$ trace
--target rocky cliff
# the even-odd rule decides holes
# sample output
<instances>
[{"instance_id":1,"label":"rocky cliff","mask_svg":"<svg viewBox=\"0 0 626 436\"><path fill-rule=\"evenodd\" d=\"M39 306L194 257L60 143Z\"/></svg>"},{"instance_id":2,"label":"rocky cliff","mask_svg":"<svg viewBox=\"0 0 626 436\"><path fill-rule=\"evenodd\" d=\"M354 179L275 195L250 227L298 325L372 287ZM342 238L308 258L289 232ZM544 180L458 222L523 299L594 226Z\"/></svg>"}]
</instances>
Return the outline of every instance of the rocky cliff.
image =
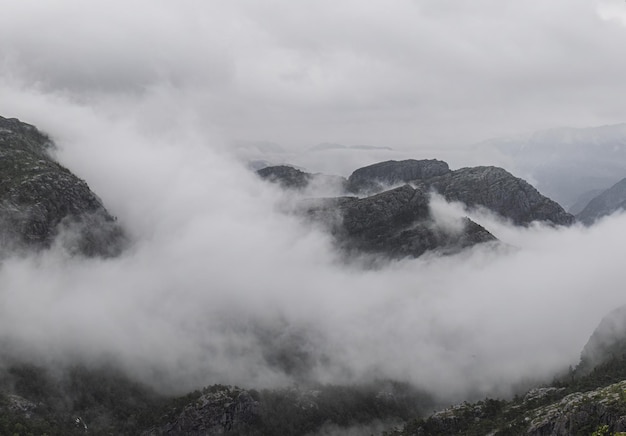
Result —
<instances>
[{"instance_id":1,"label":"rocky cliff","mask_svg":"<svg viewBox=\"0 0 626 436\"><path fill-rule=\"evenodd\" d=\"M54 147L53 142L45 135L32 126L15 119L0 118L0 243L2 251L25 249L39 249L49 247L60 232L65 234L64 243L70 251L90 255L112 256L118 254L124 245L125 239L122 230L105 208L100 200L89 188L87 184L53 159L50 154Z\"/></svg>"}]
</instances>

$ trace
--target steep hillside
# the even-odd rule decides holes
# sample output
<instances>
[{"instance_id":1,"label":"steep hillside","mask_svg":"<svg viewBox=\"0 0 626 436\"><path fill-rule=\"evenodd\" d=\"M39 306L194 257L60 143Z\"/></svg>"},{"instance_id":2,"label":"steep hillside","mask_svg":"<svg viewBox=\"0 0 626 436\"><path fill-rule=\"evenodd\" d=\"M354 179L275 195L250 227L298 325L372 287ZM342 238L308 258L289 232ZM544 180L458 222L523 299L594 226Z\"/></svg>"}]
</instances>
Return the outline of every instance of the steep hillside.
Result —
<instances>
[{"instance_id":1,"label":"steep hillside","mask_svg":"<svg viewBox=\"0 0 626 436\"><path fill-rule=\"evenodd\" d=\"M0 434L96 435L161 436L253 435L260 436L313 434L329 426L336 428L338 433L358 425L366 427L373 421L388 428L435 407L435 403L430 396L403 384L382 381L356 386L316 385L262 390L246 389L234 386L214 385L182 396L166 395L133 381L114 369L106 366L94 367L77 366L60 371L51 371L37 366L12 363L0 376Z\"/></svg>"},{"instance_id":2,"label":"steep hillside","mask_svg":"<svg viewBox=\"0 0 626 436\"><path fill-rule=\"evenodd\" d=\"M585 224L590 225L601 217L610 215L615 212L626 208L626 177L617 183L590 200L588 204L584 208L577 216L577 219Z\"/></svg>"},{"instance_id":3,"label":"steep hillside","mask_svg":"<svg viewBox=\"0 0 626 436\"><path fill-rule=\"evenodd\" d=\"M534 221L542 221L557 225L568 225L574 223L574 217L563 210L557 203L542 195L528 183L497 167L473 167L451 171L446 162L435 160L411 160L401 161L385 161L355 170L344 184L346 191L361 197L309 198L302 200L298 210L313 221L324 224L334 236L339 247L353 254L364 253L377 253L391 258L416 257L430 251L449 253L478 243L496 240L488 230L466 218L460 220L456 227L442 225L433 218L430 209L430 195L433 191L442 195L446 200L462 202L470 208L482 207L510 220L517 225L526 225ZM302 190L312 184L315 176L289 166L275 166L256 171L260 177L292 190Z\"/></svg>"},{"instance_id":4,"label":"steep hillside","mask_svg":"<svg viewBox=\"0 0 626 436\"><path fill-rule=\"evenodd\" d=\"M114 256L120 252L125 241L122 230L105 208L99 198L89 189L88 185L54 160L50 154L54 147L52 141L34 127L14 119L0 118L0 238L2 250L6 252L18 249L39 249L49 247L60 232L65 234L64 243L70 251L90 255Z\"/></svg>"},{"instance_id":5,"label":"steep hillside","mask_svg":"<svg viewBox=\"0 0 626 436\"><path fill-rule=\"evenodd\" d=\"M388 186L400 183L412 183L426 190L435 190L449 201L459 201L470 207L484 207L519 225L524 225L534 221L544 221L559 225L568 225L574 223L574 217L563 210L560 205L539 193L535 188L525 181L498 167L479 167L463 168L451 171L445 162L434 160L383 161L357 170L348 178L348 186L353 192L361 194L383 189Z\"/></svg>"},{"instance_id":6,"label":"steep hillside","mask_svg":"<svg viewBox=\"0 0 626 436\"><path fill-rule=\"evenodd\" d=\"M429 196L427 192L405 185L367 198L345 197L334 199L324 199L303 201L303 212L317 222L321 222L328 226L342 248L350 252L363 253L377 253L393 258L410 256L417 257L428 251L452 252L479 243L497 240L487 230L467 218L460 220L457 228L448 228L437 223L431 216L429 205Z\"/></svg>"},{"instance_id":7,"label":"steep hillside","mask_svg":"<svg viewBox=\"0 0 626 436\"><path fill-rule=\"evenodd\" d=\"M435 413L427 418L418 418L407 424L403 429L391 432L389 436L485 435L572 436L599 436L626 433L626 307L620 307L604 317L583 349L579 365L567 374L556 379L551 385L532 389L524 395L509 401L489 398L476 403L463 403Z\"/></svg>"}]
</instances>

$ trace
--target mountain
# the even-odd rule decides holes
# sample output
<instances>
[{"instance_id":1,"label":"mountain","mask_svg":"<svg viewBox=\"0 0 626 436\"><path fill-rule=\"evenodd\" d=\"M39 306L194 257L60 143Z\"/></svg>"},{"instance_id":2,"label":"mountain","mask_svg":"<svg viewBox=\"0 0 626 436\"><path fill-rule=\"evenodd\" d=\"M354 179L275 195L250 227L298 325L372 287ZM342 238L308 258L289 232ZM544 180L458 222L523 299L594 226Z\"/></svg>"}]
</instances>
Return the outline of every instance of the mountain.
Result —
<instances>
[{"instance_id":1,"label":"mountain","mask_svg":"<svg viewBox=\"0 0 626 436\"><path fill-rule=\"evenodd\" d=\"M542 221L557 225L571 225L574 221L574 217L566 212L559 204L542 195L531 185L522 179L515 177L508 172L501 168L490 166L480 166L482 167L464 168L450 172L444 175L423 181L423 185L433 189L442 195L449 201L459 201L470 207L484 207L511 221L517 225L527 225L534 221Z\"/></svg>"},{"instance_id":2,"label":"mountain","mask_svg":"<svg viewBox=\"0 0 626 436\"><path fill-rule=\"evenodd\" d=\"M448 163L434 159L430 160L411 160L397 161L392 160L378 163L357 169L349 176L347 186L347 191L357 194L366 194L379 192L390 186L424 180L437 176L446 174L450 172Z\"/></svg>"},{"instance_id":3,"label":"mountain","mask_svg":"<svg viewBox=\"0 0 626 436\"><path fill-rule=\"evenodd\" d=\"M605 363L616 356L626 356L626 306L622 306L608 313L601 321L594 331L583 349L581 356L581 361L577 369L579 372L588 373L598 366Z\"/></svg>"},{"instance_id":4,"label":"mountain","mask_svg":"<svg viewBox=\"0 0 626 436\"><path fill-rule=\"evenodd\" d=\"M604 192L604 189L593 189L593 190L582 193L576 200L568 209L568 213L573 214L571 215L577 216L587 205L591 200L603 192Z\"/></svg>"},{"instance_id":5,"label":"mountain","mask_svg":"<svg viewBox=\"0 0 626 436\"><path fill-rule=\"evenodd\" d=\"M544 221L559 225L568 225L574 223L574 217L564 211L559 204L542 195L532 186L524 180L513 176L502 168L487 166L463 168L451 172L446 162L435 160L407 160L382 162L356 170L348 179L348 189L355 193L371 192L399 183L412 183L426 190L434 190L450 201L459 201L470 207L484 207L519 225L524 225L534 221Z\"/></svg>"},{"instance_id":6,"label":"mountain","mask_svg":"<svg viewBox=\"0 0 626 436\"><path fill-rule=\"evenodd\" d=\"M429 205L429 194L425 191L405 185L366 198L344 197L329 199L312 199L303 202L301 212L315 221L325 223L335 237L340 247L351 253L376 253L392 258L417 257L429 251L453 252L475 244L497 240L486 229L466 218L459 222L458 228L452 229L439 225L431 216Z\"/></svg>"},{"instance_id":7,"label":"mountain","mask_svg":"<svg viewBox=\"0 0 626 436\"><path fill-rule=\"evenodd\" d=\"M308 185L313 177L313 175L287 165L281 165L277 166L270 166L257 170L257 174L263 179L280 184L283 188L302 189Z\"/></svg>"},{"instance_id":8,"label":"mountain","mask_svg":"<svg viewBox=\"0 0 626 436\"><path fill-rule=\"evenodd\" d=\"M590 200L588 204L584 208L577 216L577 219L585 224L590 225L601 217L610 215L615 212L626 208L626 177L617 183Z\"/></svg>"},{"instance_id":9,"label":"mountain","mask_svg":"<svg viewBox=\"0 0 626 436\"><path fill-rule=\"evenodd\" d=\"M416 257L430 251L449 253L479 243L496 240L488 230L467 218L461 219L455 229L442 225L433 218L429 207L431 190L441 194L446 200L462 202L471 208L483 207L518 225L526 225L534 221L542 221L557 225L568 225L574 223L574 217L563 210L557 203L542 195L528 183L498 167L484 167L462 168L452 172L446 162L434 159L428 160L384 161L355 170L346 181L341 181L347 193L357 194L363 198L344 196L329 198L303 199L297 209L299 213L318 223L322 223L333 235L339 247L350 254L367 253L381 254L389 258ZM274 166L256 171L260 177L290 189L303 190L311 185L317 176L288 166Z\"/></svg>"},{"instance_id":10,"label":"mountain","mask_svg":"<svg viewBox=\"0 0 626 436\"><path fill-rule=\"evenodd\" d=\"M626 165L626 123L584 128L574 128L564 127L545 130L523 135L490 139L475 145L476 154L490 156L533 181L540 191L568 208L574 204L581 195L595 189L604 189L624 177L624 169Z\"/></svg>"},{"instance_id":11,"label":"mountain","mask_svg":"<svg viewBox=\"0 0 626 436\"><path fill-rule=\"evenodd\" d=\"M16 120L0 117L0 172L2 176L0 184L0 236L2 251L49 248L55 238L62 232L64 244L70 251L90 255L113 256L119 254L125 242L124 233L114 218L105 208L101 201L89 188L87 184L53 159L51 155L55 147L51 139L31 125Z\"/></svg>"},{"instance_id":12,"label":"mountain","mask_svg":"<svg viewBox=\"0 0 626 436\"><path fill-rule=\"evenodd\" d=\"M338 435L347 433L351 427L368 428L373 423L384 429L432 409L437 403L428 395L405 384L383 381L362 384L357 386L317 385L258 390L222 385L212 385L182 396L170 395L157 392L145 385L134 382L115 369L106 366L86 368L78 365L60 372L32 365L12 363L7 367L0 378L0 435L72 435L185 436L233 435L265 436L282 435L291 436L320 433L327 427L335 428Z\"/></svg>"},{"instance_id":13,"label":"mountain","mask_svg":"<svg viewBox=\"0 0 626 436\"><path fill-rule=\"evenodd\" d=\"M510 401L488 398L475 403L462 403L437 412L426 418L417 418L410 422L402 429L390 432L387 436L490 435L564 436L587 435L597 436L620 435L626 432L626 305L605 315L582 350L580 363L567 374L557 378L551 385L534 388Z\"/></svg>"}]
</instances>

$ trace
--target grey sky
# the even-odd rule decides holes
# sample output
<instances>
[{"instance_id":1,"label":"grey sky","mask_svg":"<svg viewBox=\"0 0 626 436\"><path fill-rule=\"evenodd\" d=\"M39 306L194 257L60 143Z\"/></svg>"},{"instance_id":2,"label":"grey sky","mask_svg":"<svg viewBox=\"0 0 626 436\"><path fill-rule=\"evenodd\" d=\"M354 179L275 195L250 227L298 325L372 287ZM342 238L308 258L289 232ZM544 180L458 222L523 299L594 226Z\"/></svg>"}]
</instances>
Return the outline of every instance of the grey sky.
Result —
<instances>
[{"instance_id":1,"label":"grey sky","mask_svg":"<svg viewBox=\"0 0 626 436\"><path fill-rule=\"evenodd\" d=\"M626 4L618 0L535 0L523 1L477 0L469 2L448 0L346 1L182 1L88 2L61 0L44 2L4 1L0 24L0 63L2 75L52 92L67 93L77 100L98 99L100 94L155 93L165 89L227 141L235 139L276 141L286 146L333 142L404 147L421 145L466 144L494 136L563 125L579 127L620 122L626 119L621 96L626 95L625 21Z\"/></svg>"}]
</instances>

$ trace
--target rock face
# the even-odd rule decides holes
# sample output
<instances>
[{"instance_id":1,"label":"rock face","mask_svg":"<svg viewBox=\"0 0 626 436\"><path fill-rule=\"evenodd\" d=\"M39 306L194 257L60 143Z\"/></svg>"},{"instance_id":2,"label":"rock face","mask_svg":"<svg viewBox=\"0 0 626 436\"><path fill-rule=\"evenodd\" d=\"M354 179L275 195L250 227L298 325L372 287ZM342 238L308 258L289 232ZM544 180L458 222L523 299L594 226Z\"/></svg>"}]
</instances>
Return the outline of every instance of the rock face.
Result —
<instances>
[{"instance_id":1,"label":"rock face","mask_svg":"<svg viewBox=\"0 0 626 436\"><path fill-rule=\"evenodd\" d=\"M428 160L412 160L396 161L392 160L375 164L358 169L352 173L348 179L347 190L352 193L358 194L379 192L387 187L431 178L449 173L450 171L447 163L436 159Z\"/></svg>"},{"instance_id":2,"label":"rock face","mask_svg":"<svg viewBox=\"0 0 626 436\"><path fill-rule=\"evenodd\" d=\"M435 190L449 201L458 201L464 203L471 208L481 206L511 220L518 225L526 225L533 221L544 221L559 225L570 225L575 221L574 217L566 212L557 203L542 195L533 187L522 179L515 177L502 168L488 166L467 168L451 171L446 163L438 160L407 160L403 161L388 161L358 169L349 177L347 186L350 191L359 194L365 194L379 191L386 186L402 183L411 183L425 190Z\"/></svg>"},{"instance_id":3,"label":"rock face","mask_svg":"<svg viewBox=\"0 0 626 436\"><path fill-rule=\"evenodd\" d=\"M617 211L626 209L626 177L614 185L591 200L587 205L577 216L578 220L587 225L591 225L599 218L610 215Z\"/></svg>"},{"instance_id":4,"label":"rock face","mask_svg":"<svg viewBox=\"0 0 626 436\"><path fill-rule=\"evenodd\" d=\"M334 199L312 200L304 203L305 213L316 221L326 222L342 247L350 251L354 250L362 252L383 254L394 259L407 256L417 257L431 250L439 250L445 252L452 252L477 243L495 241L495 237L482 227L468 219L463 220L458 229L447 229L438 225L430 215L428 194L422 190L413 188L409 184L367 198L345 197Z\"/></svg>"},{"instance_id":5,"label":"rock face","mask_svg":"<svg viewBox=\"0 0 626 436\"><path fill-rule=\"evenodd\" d=\"M425 419L416 419L406 425L404 429L390 434L399 436L418 435L519 435L542 436L607 435L626 434L626 416L626 305L613 311L603 318L582 351L580 365L555 381L552 386L532 389L522 397L518 396L509 401L488 399L474 403L463 403L438 412Z\"/></svg>"},{"instance_id":6,"label":"rock face","mask_svg":"<svg viewBox=\"0 0 626 436\"><path fill-rule=\"evenodd\" d=\"M433 188L449 201L460 201L471 207L482 206L510 220L517 225L526 225L533 221L543 221L559 225L571 225L574 221L574 217L566 212L559 204L542 195L531 185L522 179L515 177L502 168L487 166L464 168L424 181L424 185Z\"/></svg>"},{"instance_id":7,"label":"rock face","mask_svg":"<svg viewBox=\"0 0 626 436\"><path fill-rule=\"evenodd\" d=\"M49 153L54 146L50 139L35 128L16 119L7 119L0 117L0 244L3 251L23 248L36 249L49 247L61 230L66 230L65 244L71 251L89 255L113 256L119 253L125 241L123 233L113 217L107 212L99 198L90 190L87 184L51 158Z\"/></svg>"},{"instance_id":8,"label":"rock face","mask_svg":"<svg viewBox=\"0 0 626 436\"><path fill-rule=\"evenodd\" d=\"M258 170L257 173L260 177L271 182L278 183L284 188L297 189L302 189L306 187L312 179L312 175L292 167L284 165L272 166Z\"/></svg>"},{"instance_id":9,"label":"rock face","mask_svg":"<svg viewBox=\"0 0 626 436\"><path fill-rule=\"evenodd\" d=\"M530 391L524 398L509 402L489 399L475 403L463 403L436 413L425 419L416 420L410 423L401 431L392 432L391 435L404 436L497 435L556 436L571 436L596 434L607 435L626 430L626 380L611 385L584 392L576 392L566 395L564 388L541 388ZM604 431L604 433L593 433L596 431Z\"/></svg>"},{"instance_id":10,"label":"rock face","mask_svg":"<svg viewBox=\"0 0 626 436\"><path fill-rule=\"evenodd\" d=\"M316 174L305 172L287 165L281 165L279 166L269 166L256 171L257 175L263 179L277 184L286 189L296 191L302 191L308 188L313 192L323 195L341 195L345 192L346 178L339 176L328 175L316 173Z\"/></svg>"},{"instance_id":11,"label":"rock face","mask_svg":"<svg viewBox=\"0 0 626 436\"><path fill-rule=\"evenodd\" d=\"M607 435L613 432L621 432L626 430L626 405L625 400L626 380L606 387L586 392L577 392L566 396L558 401L536 409L528 414L529 427L524 434L531 436L567 436L581 434L590 434L605 426Z\"/></svg>"},{"instance_id":12,"label":"rock face","mask_svg":"<svg viewBox=\"0 0 626 436\"><path fill-rule=\"evenodd\" d=\"M253 399L249 392L238 388L230 387L223 387L223 389L212 392L205 392L198 399L184 407L181 413L172 421L159 428L143 433L144 436L159 436L163 435L178 436L196 436L238 434L247 434L246 430L251 431L260 418L259 403Z\"/></svg>"},{"instance_id":13,"label":"rock face","mask_svg":"<svg viewBox=\"0 0 626 436\"><path fill-rule=\"evenodd\" d=\"M527 225L534 221L542 221L557 225L570 225L576 219L555 202L544 196L524 180L515 177L503 169L491 166L467 168L451 171L445 161L433 160L386 161L358 169L352 173L345 184L345 190L365 198L341 197L305 201L303 209L310 218L327 224L341 247L352 252L363 252L384 254L392 258L408 256L418 257L427 251L438 250L449 252L478 243L495 239L487 230L466 218L458 230L441 227L430 215L429 204L430 191L437 192L448 201L462 202L470 208L485 208L518 225ZM309 185L314 176L290 167L280 166L266 168L257 172L261 177L278 182L285 187L301 189ZM404 185L391 189L387 188L399 184Z\"/></svg>"}]
</instances>

